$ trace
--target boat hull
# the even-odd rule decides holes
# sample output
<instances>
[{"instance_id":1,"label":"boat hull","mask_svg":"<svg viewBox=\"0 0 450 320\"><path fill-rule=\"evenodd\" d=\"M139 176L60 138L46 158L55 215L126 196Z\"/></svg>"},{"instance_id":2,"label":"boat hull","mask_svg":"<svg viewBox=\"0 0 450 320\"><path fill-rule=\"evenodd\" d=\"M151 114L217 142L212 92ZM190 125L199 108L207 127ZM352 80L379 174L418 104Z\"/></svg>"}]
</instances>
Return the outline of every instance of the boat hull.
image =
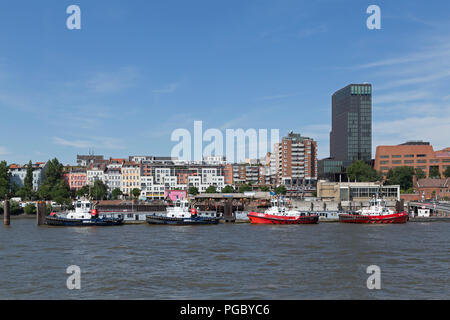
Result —
<instances>
[{"instance_id":1,"label":"boat hull","mask_svg":"<svg viewBox=\"0 0 450 320\"><path fill-rule=\"evenodd\" d=\"M263 213L250 212L248 215L249 219L252 224L317 224L319 220L319 215L295 216L283 216L271 215Z\"/></svg>"},{"instance_id":2,"label":"boat hull","mask_svg":"<svg viewBox=\"0 0 450 320\"><path fill-rule=\"evenodd\" d=\"M61 217L46 217L46 221L47 225L54 226L66 226L77 227L100 226L117 226L123 224L123 218L118 219L116 218L103 218L81 219L72 219Z\"/></svg>"},{"instance_id":3,"label":"boat hull","mask_svg":"<svg viewBox=\"0 0 450 320\"><path fill-rule=\"evenodd\" d=\"M146 219L147 223L151 224L160 225L210 225L219 223L220 218L215 217L211 218L207 217L201 217L181 218L169 217L153 215L148 215Z\"/></svg>"},{"instance_id":4,"label":"boat hull","mask_svg":"<svg viewBox=\"0 0 450 320\"><path fill-rule=\"evenodd\" d=\"M390 224L394 223L397 224L402 223L406 223L408 219L408 214L404 212L401 212L388 215L369 215L347 214L339 214L339 221L343 223L349 223L370 224Z\"/></svg>"}]
</instances>

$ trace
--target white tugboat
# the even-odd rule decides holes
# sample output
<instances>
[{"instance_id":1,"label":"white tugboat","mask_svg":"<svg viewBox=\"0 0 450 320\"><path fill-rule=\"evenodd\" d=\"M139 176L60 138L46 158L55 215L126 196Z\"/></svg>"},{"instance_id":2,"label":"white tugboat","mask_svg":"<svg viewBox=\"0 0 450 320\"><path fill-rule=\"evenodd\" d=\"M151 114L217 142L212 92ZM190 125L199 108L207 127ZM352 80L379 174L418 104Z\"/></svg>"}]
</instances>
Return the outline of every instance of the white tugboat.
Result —
<instances>
[{"instance_id":1,"label":"white tugboat","mask_svg":"<svg viewBox=\"0 0 450 320\"><path fill-rule=\"evenodd\" d=\"M92 209L92 205L90 201L80 200L75 201L75 210L66 212L62 214L52 213L46 217L46 221L48 225L57 226L106 226L121 225L123 222L123 217L118 218L100 217L96 209Z\"/></svg>"},{"instance_id":2,"label":"white tugboat","mask_svg":"<svg viewBox=\"0 0 450 320\"><path fill-rule=\"evenodd\" d=\"M150 224L178 225L194 225L203 224L201 225L210 224L218 224L220 217L209 217L199 216L197 210L193 208L189 210L189 202L186 200L176 200L173 207L167 207L166 213L161 215L155 214L147 216L147 222Z\"/></svg>"}]
</instances>

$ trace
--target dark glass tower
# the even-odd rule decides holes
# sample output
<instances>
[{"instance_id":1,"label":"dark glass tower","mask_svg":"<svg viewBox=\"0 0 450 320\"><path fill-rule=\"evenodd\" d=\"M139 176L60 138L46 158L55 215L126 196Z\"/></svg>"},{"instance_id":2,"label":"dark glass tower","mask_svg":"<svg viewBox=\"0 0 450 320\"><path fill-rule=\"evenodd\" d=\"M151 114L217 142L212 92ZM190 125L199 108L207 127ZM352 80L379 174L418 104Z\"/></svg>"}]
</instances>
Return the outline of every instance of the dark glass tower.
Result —
<instances>
[{"instance_id":1,"label":"dark glass tower","mask_svg":"<svg viewBox=\"0 0 450 320\"><path fill-rule=\"evenodd\" d=\"M372 88L370 84L351 84L333 93L332 99L332 130L330 133L330 156L335 160L350 161L352 162L356 160L370 161L372 153Z\"/></svg>"}]
</instances>

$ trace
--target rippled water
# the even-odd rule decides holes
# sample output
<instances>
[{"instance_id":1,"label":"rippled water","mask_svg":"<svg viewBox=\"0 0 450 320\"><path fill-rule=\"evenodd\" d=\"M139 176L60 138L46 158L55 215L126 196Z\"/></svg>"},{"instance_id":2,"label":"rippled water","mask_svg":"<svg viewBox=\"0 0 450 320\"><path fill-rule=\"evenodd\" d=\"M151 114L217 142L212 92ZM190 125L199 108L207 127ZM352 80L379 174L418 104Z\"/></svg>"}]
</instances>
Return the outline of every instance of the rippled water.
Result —
<instances>
[{"instance_id":1,"label":"rippled water","mask_svg":"<svg viewBox=\"0 0 450 320\"><path fill-rule=\"evenodd\" d=\"M13 220L10 227L0 226L0 299L298 299L448 299L450 295L449 279L450 253L450 223L409 223L401 225L357 225L333 223L321 223L317 225L290 225L282 226L235 224L222 224L215 226L169 226L127 225L116 227L67 228L37 227L33 220ZM81 269L81 290L68 290L66 268L70 265L78 265ZM368 290L366 267L377 264L381 269L381 290Z\"/></svg>"}]
</instances>

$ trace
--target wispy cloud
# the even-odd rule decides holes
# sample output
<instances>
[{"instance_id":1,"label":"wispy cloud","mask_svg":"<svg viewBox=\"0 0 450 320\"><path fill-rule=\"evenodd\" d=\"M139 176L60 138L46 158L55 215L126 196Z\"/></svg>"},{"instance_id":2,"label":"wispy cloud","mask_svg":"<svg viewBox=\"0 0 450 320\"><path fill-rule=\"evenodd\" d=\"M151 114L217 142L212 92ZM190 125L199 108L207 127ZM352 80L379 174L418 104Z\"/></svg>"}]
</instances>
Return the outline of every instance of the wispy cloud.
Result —
<instances>
[{"instance_id":1,"label":"wispy cloud","mask_svg":"<svg viewBox=\"0 0 450 320\"><path fill-rule=\"evenodd\" d=\"M415 77L411 77L403 79L396 80L389 82L388 81L385 85L377 86L377 90L393 89L394 88L398 87L411 85L425 83L429 83L437 80L441 80L445 78L450 77L450 70L443 70L445 71L435 73L422 75Z\"/></svg>"},{"instance_id":2,"label":"wispy cloud","mask_svg":"<svg viewBox=\"0 0 450 320\"><path fill-rule=\"evenodd\" d=\"M92 92L105 94L106 93L111 93L118 92L133 86L138 78L138 73L135 68L129 67L125 67L113 72L100 72L94 73L86 83L87 88Z\"/></svg>"},{"instance_id":3,"label":"wispy cloud","mask_svg":"<svg viewBox=\"0 0 450 320\"><path fill-rule=\"evenodd\" d=\"M281 99L297 96L301 93L292 93L290 94L282 94L266 96L261 97L256 100L262 101L265 101Z\"/></svg>"},{"instance_id":4,"label":"wispy cloud","mask_svg":"<svg viewBox=\"0 0 450 320\"><path fill-rule=\"evenodd\" d=\"M422 140L431 142L436 149L448 147L449 143L448 137L450 136L450 115L447 113L441 117L437 116L415 117L411 117L395 120L374 122L373 127L374 139L374 147L377 145L389 144L390 145L403 142L410 140Z\"/></svg>"},{"instance_id":5,"label":"wispy cloud","mask_svg":"<svg viewBox=\"0 0 450 320\"><path fill-rule=\"evenodd\" d=\"M447 45L447 48L441 48L437 50L429 50L422 52L415 53L408 55L400 57L393 58L389 58L368 63L364 64L357 65L354 69L364 69L389 66L421 61L428 60L440 57L447 56L450 54L450 50Z\"/></svg>"},{"instance_id":6,"label":"wispy cloud","mask_svg":"<svg viewBox=\"0 0 450 320\"><path fill-rule=\"evenodd\" d=\"M89 139L80 139L70 140L59 137L53 137L53 144L76 148L97 148L102 149L100 148L113 149L124 149L125 147L123 143L120 139L108 137L97 137Z\"/></svg>"},{"instance_id":7,"label":"wispy cloud","mask_svg":"<svg viewBox=\"0 0 450 320\"><path fill-rule=\"evenodd\" d=\"M327 26L324 24L323 24L316 26L307 28L300 30L298 35L300 39L301 38L305 38L318 34L327 32L328 30Z\"/></svg>"},{"instance_id":8,"label":"wispy cloud","mask_svg":"<svg viewBox=\"0 0 450 320\"><path fill-rule=\"evenodd\" d=\"M178 88L179 87L179 83L172 83L161 89L155 89L151 91L155 94L167 94L175 92Z\"/></svg>"},{"instance_id":9,"label":"wispy cloud","mask_svg":"<svg viewBox=\"0 0 450 320\"><path fill-rule=\"evenodd\" d=\"M7 149L7 148L0 146L0 156L5 156L10 154L10 153Z\"/></svg>"},{"instance_id":10,"label":"wispy cloud","mask_svg":"<svg viewBox=\"0 0 450 320\"><path fill-rule=\"evenodd\" d=\"M402 92L394 92L381 95L374 95L373 97L373 101L374 105L381 104L386 104L402 102L415 101L426 98L430 96L430 93L427 91L404 91Z\"/></svg>"}]
</instances>

